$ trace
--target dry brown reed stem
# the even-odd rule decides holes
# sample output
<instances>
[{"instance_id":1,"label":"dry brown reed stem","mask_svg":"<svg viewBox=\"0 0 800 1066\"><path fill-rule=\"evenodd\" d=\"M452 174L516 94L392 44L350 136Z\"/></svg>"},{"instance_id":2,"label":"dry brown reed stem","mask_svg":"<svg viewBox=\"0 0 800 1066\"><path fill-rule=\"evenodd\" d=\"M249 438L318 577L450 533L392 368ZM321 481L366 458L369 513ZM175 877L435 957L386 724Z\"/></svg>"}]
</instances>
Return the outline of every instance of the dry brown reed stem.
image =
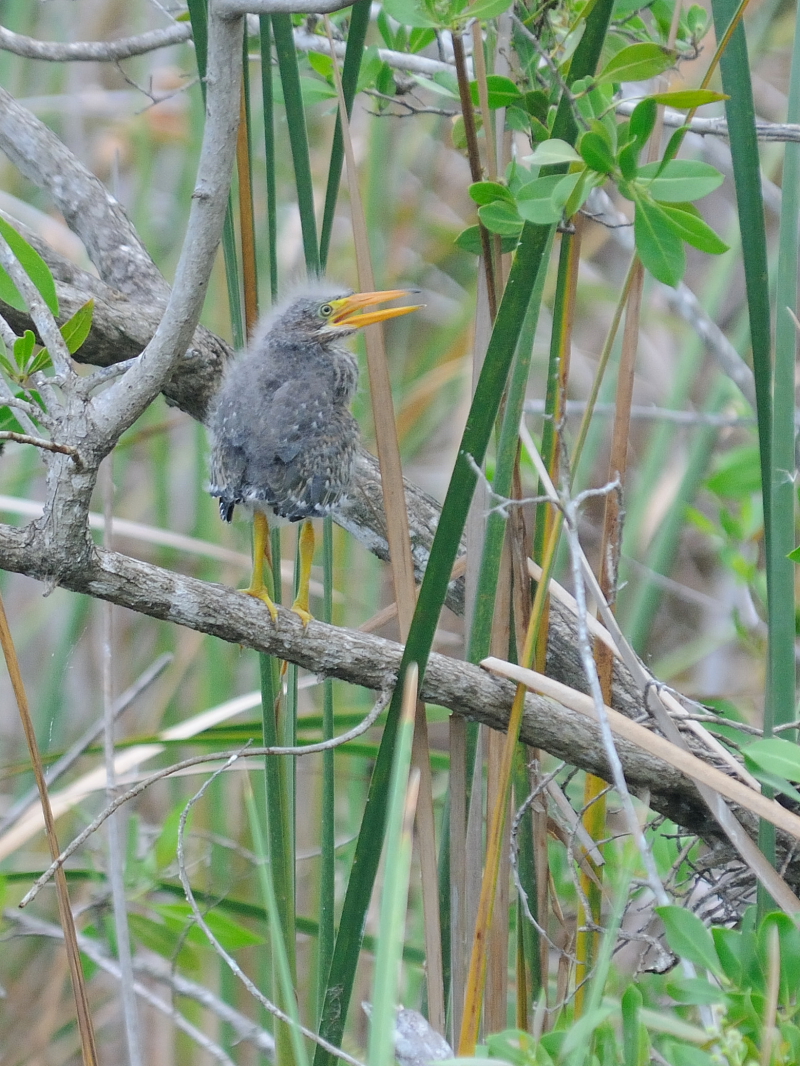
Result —
<instances>
[{"instance_id":1,"label":"dry brown reed stem","mask_svg":"<svg viewBox=\"0 0 800 1066\"><path fill-rule=\"evenodd\" d=\"M31 763L40 797L49 849L53 860L57 859L60 851L56 834L41 758L28 704L26 692L3 600L0 595L0 641L29 751ZM69 897L65 873L59 865L56 875L56 890L60 920L64 934L75 1002L84 1066L97 1066L98 1061L94 1031Z\"/></svg>"}]
</instances>

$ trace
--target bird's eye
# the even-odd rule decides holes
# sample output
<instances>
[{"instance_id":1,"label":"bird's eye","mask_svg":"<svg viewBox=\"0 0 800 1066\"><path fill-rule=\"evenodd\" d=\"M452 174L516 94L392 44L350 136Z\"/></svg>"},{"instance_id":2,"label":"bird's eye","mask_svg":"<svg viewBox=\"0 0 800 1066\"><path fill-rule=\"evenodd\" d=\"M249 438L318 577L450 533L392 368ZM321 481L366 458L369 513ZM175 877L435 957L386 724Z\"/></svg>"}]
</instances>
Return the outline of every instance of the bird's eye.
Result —
<instances>
[{"instance_id":1,"label":"bird's eye","mask_svg":"<svg viewBox=\"0 0 800 1066\"><path fill-rule=\"evenodd\" d=\"M332 305L327 303L320 307L319 312L320 316L324 318L330 317L333 313L334 309Z\"/></svg>"}]
</instances>

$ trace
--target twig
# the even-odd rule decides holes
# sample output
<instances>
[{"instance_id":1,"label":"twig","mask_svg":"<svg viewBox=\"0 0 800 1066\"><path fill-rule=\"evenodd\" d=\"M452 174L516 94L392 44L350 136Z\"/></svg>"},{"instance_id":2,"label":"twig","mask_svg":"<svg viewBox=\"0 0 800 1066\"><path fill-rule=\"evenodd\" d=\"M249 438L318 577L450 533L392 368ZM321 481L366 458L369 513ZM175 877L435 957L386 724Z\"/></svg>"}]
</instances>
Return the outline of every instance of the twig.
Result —
<instances>
[{"instance_id":1,"label":"twig","mask_svg":"<svg viewBox=\"0 0 800 1066\"><path fill-rule=\"evenodd\" d=\"M18 443L31 445L44 450L66 454L72 457L79 465L81 461L78 449L74 447L34 436L13 431L0 431L0 441L12 441ZM6 406L15 406L9 402Z\"/></svg>"}]
</instances>

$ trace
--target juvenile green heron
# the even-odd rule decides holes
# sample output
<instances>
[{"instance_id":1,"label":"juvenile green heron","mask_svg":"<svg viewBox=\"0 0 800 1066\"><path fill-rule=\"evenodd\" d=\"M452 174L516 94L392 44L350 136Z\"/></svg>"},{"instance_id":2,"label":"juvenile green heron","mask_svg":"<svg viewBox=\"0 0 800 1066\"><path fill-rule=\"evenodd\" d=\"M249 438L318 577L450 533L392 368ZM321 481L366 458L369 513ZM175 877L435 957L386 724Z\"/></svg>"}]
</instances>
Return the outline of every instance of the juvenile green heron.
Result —
<instances>
[{"instance_id":1,"label":"juvenile green heron","mask_svg":"<svg viewBox=\"0 0 800 1066\"><path fill-rule=\"evenodd\" d=\"M230 522L237 504L254 512L253 572L250 586L243 591L264 601L276 622L277 610L264 583L263 568L268 546L268 519L303 523L299 540L300 574L298 595L291 609L307 624L310 619L308 590L314 547L313 517L327 516L346 492L351 479L359 429L348 407L357 389L358 369L354 355L340 342L359 328L416 310L408 306L370 310L364 309L407 295L406 289L352 294L319 281L303 287L261 320L247 350L228 367L208 420L213 440L210 495L218 497L221 517Z\"/></svg>"}]
</instances>

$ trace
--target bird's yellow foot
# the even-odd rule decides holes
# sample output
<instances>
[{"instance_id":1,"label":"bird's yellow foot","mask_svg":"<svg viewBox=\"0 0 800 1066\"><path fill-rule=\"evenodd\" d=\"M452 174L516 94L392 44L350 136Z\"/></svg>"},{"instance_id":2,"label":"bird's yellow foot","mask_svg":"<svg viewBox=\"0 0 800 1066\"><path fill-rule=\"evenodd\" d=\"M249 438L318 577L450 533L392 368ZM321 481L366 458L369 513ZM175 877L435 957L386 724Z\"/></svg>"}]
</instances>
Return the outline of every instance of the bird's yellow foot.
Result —
<instances>
[{"instance_id":1,"label":"bird's yellow foot","mask_svg":"<svg viewBox=\"0 0 800 1066\"><path fill-rule=\"evenodd\" d=\"M308 609L308 604L307 597L304 603L298 596L291 608L292 612L298 615L302 621L305 629L308 625L313 619L313 616Z\"/></svg>"},{"instance_id":2,"label":"bird's yellow foot","mask_svg":"<svg viewBox=\"0 0 800 1066\"><path fill-rule=\"evenodd\" d=\"M240 590L248 595L259 599L266 604L272 618L273 623L277 623L278 617L278 610L264 585L258 586L251 585L248 588Z\"/></svg>"}]
</instances>

